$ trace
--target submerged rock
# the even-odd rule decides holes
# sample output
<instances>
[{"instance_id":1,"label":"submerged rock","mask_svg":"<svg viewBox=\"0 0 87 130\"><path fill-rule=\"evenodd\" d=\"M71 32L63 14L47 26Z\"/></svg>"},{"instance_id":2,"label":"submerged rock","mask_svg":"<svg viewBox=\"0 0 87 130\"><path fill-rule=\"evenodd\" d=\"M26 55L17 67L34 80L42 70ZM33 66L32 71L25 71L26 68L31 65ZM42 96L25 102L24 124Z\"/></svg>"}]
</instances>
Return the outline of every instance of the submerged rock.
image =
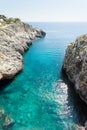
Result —
<instances>
[{"instance_id":1,"label":"submerged rock","mask_svg":"<svg viewBox=\"0 0 87 130\"><path fill-rule=\"evenodd\" d=\"M79 37L67 47L66 53L63 65L63 69L67 75L69 79L74 85L77 93L80 95L81 99L87 103L87 35L83 35Z\"/></svg>"},{"instance_id":2,"label":"submerged rock","mask_svg":"<svg viewBox=\"0 0 87 130\"><path fill-rule=\"evenodd\" d=\"M3 79L10 79L12 78L19 72L23 69L23 58L22 56L24 53L29 47L32 43L32 41L45 36L46 34L46 33L39 29L35 28L34 28L31 26L27 24L20 21L19 19L8 18L4 17L6 16L0 15L0 24L1 22L0 27L0 80Z\"/></svg>"},{"instance_id":3,"label":"submerged rock","mask_svg":"<svg viewBox=\"0 0 87 130\"><path fill-rule=\"evenodd\" d=\"M14 122L14 120L8 115L7 114L4 120L3 126L3 130L7 130L11 127L13 126Z\"/></svg>"},{"instance_id":4,"label":"submerged rock","mask_svg":"<svg viewBox=\"0 0 87 130\"><path fill-rule=\"evenodd\" d=\"M11 129L14 123L15 123L14 119L11 118L10 115L7 114L5 110L1 107L0 108L0 130L9 130L10 127Z\"/></svg>"},{"instance_id":5,"label":"submerged rock","mask_svg":"<svg viewBox=\"0 0 87 130\"><path fill-rule=\"evenodd\" d=\"M3 111L5 110L0 107L0 121L3 117L5 112Z\"/></svg>"}]
</instances>

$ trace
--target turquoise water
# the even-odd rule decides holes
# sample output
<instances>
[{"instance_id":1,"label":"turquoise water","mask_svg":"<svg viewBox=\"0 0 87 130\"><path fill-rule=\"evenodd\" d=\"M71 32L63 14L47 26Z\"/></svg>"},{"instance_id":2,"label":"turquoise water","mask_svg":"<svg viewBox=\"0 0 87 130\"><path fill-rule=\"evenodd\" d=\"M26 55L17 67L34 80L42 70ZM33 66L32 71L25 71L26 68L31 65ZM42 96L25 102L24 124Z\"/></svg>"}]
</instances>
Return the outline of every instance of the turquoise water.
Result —
<instances>
[{"instance_id":1,"label":"turquoise water","mask_svg":"<svg viewBox=\"0 0 87 130\"><path fill-rule=\"evenodd\" d=\"M62 63L64 58L66 46L79 35L86 33L87 33L87 23L30 23L33 25L41 28L46 31L47 34L45 38L35 41L33 44L24 56L24 68L23 72L16 76L16 78L2 89L0 93L0 102L1 104L10 115L15 119L15 123L12 129L9 128L9 130L73 130L73 127L77 124L82 124L87 116L86 110L87 110L86 106L84 104L76 94L73 88L73 85L70 84L65 76L62 75L61 71Z\"/></svg>"}]
</instances>

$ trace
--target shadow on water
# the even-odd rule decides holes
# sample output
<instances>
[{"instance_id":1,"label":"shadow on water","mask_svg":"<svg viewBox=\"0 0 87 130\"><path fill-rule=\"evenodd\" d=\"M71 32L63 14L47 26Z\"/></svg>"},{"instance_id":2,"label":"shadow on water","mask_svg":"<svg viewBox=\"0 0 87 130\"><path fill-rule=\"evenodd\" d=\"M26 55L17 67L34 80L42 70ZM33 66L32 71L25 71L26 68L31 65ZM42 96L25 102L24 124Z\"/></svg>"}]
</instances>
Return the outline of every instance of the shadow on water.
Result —
<instances>
[{"instance_id":1,"label":"shadow on water","mask_svg":"<svg viewBox=\"0 0 87 130\"><path fill-rule=\"evenodd\" d=\"M15 79L16 78L18 78L16 77L20 75L22 71L18 72L12 79L4 79L0 80L0 95L2 93L4 89L8 87Z\"/></svg>"},{"instance_id":2,"label":"shadow on water","mask_svg":"<svg viewBox=\"0 0 87 130\"><path fill-rule=\"evenodd\" d=\"M0 83L0 93L7 87L12 83L13 79L3 79L5 80L1 80Z\"/></svg>"},{"instance_id":3,"label":"shadow on water","mask_svg":"<svg viewBox=\"0 0 87 130\"><path fill-rule=\"evenodd\" d=\"M70 106L68 105L73 105L73 109L71 114L73 115L73 118L76 124L77 122L77 124L80 123L81 125L85 125L84 124L87 119L87 107L86 103L82 101L80 97L74 88L74 84L71 83L68 79L67 74L66 76L65 72L62 71L61 74L61 78L66 85L67 83L68 91L68 96L67 101L68 99L68 104L66 105Z\"/></svg>"}]
</instances>

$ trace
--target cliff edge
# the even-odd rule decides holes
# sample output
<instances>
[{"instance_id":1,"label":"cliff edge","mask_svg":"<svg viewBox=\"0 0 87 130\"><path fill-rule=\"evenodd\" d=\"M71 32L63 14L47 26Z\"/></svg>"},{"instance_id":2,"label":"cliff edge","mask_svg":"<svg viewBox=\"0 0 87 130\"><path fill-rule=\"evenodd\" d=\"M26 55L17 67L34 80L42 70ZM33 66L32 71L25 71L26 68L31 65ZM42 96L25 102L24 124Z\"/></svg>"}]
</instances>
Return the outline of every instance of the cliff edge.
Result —
<instances>
[{"instance_id":1,"label":"cliff edge","mask_svg":"<svg viewBox=\"0 0 87 130\"><path fill-rule=\"evenodd\" d=\"M87 104L87 35L83 35L79 37L67 47L66 53L63 65L63 69L67 75L69 79L74 85L76 90L80 96L82 100L86 102Z\"/></svg>"},{"instance_id":2,"label":"cliff edge","mask_svg":"<svg viewBox=\"0 0 87 130\"><path fill-rule=\"evenodd\" d=\"M3 79L10 79L14 77L17 73L23 69L23 58L22 56L24 53L29 47L32 43L32 41L37 39L40 38L44 37L46 34L45 32L37 28L34 28L30 25L22 22L20 19L16 18L8 18L3 15L0 15L0 80Z\"/></svg>"}]
</instances>

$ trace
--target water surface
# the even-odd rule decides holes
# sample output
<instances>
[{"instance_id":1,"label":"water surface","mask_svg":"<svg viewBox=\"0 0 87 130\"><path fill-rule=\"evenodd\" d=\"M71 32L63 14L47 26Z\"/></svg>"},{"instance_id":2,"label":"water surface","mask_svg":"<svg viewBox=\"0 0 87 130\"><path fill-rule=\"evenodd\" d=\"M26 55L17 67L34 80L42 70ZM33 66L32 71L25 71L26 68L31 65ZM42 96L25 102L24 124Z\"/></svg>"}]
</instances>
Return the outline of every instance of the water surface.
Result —
<instances>
[{"instance_id":1,"label":"water surface","mask_svg":"<svg viewBox=\"0 0 87 130\"><path fill-rule=\"evenodd\" d=\"M83 123L86 117L86 108L79 98L76 94L74 90L72 85L67 81L66 77L62 75L61 71L62 63L64 58L66 46L79 35L87 33L87 23L30 23L33 25L41 28L46 31L47 34L46 37L36 41L33 44L24 56L24 68L23 72L18 75L15 79L2 90L1 91L0 96L0 100L1 104L5 109L15 120L15 124L12 130L73 130L73 128L76 124L80 124Z\"/></svg>"}]
</instances>

